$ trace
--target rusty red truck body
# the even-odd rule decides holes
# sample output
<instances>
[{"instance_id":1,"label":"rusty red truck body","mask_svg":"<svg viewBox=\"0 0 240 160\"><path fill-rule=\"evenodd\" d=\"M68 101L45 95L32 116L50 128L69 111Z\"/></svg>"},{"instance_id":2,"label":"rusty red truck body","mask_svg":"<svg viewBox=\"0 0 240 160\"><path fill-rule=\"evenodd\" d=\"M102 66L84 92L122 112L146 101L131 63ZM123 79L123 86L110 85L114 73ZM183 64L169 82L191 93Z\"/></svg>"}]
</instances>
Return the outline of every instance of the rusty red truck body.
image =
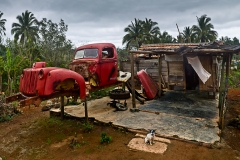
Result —
<instances>
[{"instance_id":1,"label":"rusty red truck body","mask_svg":"<svg viewBox=\"0 0 240 160\"><path fill-rule=\"evenodd\" d=\"M74 71L78 73L83 76L85 80L89 82L91 86L95 87L99 87L111 85L116 83L117 82L118 70L118 64L117 53L116 49L114 45L110 43L98 43L96 44L90 44L82 46L76 49L75 55L73 60L69 65L69 69Z\"/></svg>"},{"instance_id":2,"label":"rusty red truck body","mask_svg":"<svg viewBox=\"0 0 240 160\"><path fill-rule=\"evenodd\" d=\"M54 67L46 67L46 62L38 62L34 63L32 68L28 68L23 70L20 78L20 93L16 95L6 98L7 103L18 100L20 101L20 106L31 105L29 104L39 105L41 101L61 96L78 96L82 99L86 98L87 90L96 90L105 87L113 85L117 83L118 69L118 64L116 47L110 43L96 43L82 46L77 48L74 53L74 57L72 61L69 65L69 69L60 68Z\"/></svg>"}]
</instances>

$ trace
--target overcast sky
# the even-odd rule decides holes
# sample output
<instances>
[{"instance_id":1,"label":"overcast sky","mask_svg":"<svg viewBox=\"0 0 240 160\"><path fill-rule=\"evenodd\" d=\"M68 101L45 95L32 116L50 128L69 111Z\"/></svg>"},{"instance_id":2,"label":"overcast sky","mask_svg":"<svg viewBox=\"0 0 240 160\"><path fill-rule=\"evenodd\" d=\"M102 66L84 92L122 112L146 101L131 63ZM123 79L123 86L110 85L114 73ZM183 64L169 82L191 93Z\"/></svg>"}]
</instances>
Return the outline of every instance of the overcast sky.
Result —
<instances>
[{"instance_id":1,"label":"overcast sky","mask_svg":"<svg viewBox=\"0 0 240 160\"><path fill-rule=\"evenodd\" d=\"M20 15L27 10L33 13L38 20L42 20L43 17L53 21L55 23L59 23L61 18L68 25L67 38L71 40L76 47L86 43L101 42L110 42L116 45L116 47L122 47L122 39L125 34L124 29L126 27L136 18L144 21L147 18L158 23L161 32L166 31L175 38L178 34L176 23L177 23L181 32L187 26L197 25L197 20L196 16L200 17L205 14L211 18L211 22L214 26L214 30L218 32L218 39L222 36L227 36L231 38L236 37L240 39L240 0L0 0L0 10L4 13L1 19L6 19L7 21L5 25L7 37L13 39L11 32L11 26L13 22L18 23L17 16Z\"/></svg>"}]
</instances>

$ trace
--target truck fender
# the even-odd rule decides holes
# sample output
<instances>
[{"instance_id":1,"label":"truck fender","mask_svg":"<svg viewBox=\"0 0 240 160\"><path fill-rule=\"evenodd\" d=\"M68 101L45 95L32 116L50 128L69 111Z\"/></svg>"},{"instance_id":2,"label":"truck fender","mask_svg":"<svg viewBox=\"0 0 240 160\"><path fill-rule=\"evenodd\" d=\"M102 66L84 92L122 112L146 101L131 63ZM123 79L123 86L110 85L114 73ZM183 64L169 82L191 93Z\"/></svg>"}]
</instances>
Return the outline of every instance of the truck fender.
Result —
<instances>
[{"instance_id":1,"label":"truck fender","mask_svg":"<svg viewBox=\"0 0 240 160\"><path fill-rule=\"evenodd\" d=\"M67 79L74 79L78 84L80 91L80 98L83 99L86 97L86 87L84 78L79 74L73 71L67 69L59 68L60 69L56 69L49 72L46 79L44 94L47 95L49 95L53 93L58 85L60 83Z\"/></svg>"}]
</instances>

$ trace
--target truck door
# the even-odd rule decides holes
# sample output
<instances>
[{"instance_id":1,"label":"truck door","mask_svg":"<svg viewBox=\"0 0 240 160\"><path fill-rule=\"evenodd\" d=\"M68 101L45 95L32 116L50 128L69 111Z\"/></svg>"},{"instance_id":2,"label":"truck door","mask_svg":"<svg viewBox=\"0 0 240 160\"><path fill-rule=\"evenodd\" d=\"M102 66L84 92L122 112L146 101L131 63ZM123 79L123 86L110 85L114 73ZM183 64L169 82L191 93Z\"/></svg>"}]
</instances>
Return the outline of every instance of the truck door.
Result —
<instances>
[{"instance_id":1,"label":"truck door","mask_svg":"<svg viewBox=\"0 0 240 160\"><path fill-rule=\"evenodd\" d=\"M100 84L98 85L103 86L109 85L115 83L116 83L117 79L118 67L118 63L117 59L116 50L114 48L108 47L106 48L104 48L100 54L100 66L101 70L100 77Z\"/></svg>"}]
</instances>

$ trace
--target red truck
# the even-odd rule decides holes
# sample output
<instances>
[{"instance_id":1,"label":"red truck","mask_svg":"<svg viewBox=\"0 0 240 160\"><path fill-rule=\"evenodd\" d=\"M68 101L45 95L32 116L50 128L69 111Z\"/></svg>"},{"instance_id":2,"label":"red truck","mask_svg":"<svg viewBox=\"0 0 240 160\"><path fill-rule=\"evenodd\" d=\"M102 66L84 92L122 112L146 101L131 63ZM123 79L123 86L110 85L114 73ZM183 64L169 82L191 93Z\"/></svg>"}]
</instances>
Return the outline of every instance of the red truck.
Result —
<instances>
[{"instance_id":1,"label":"red truck","mask_svg":"<svg viewBox=\"0 0 240 160\"><path fill-rule=\"evenodd\" d=\"M20 93L16 95L6 98L6 102L8 103L16 100L20 101L20 106L23 106L33 104L37 106L41 103L41 101L61 96L80 96L81 100L85 98L88 90L92 91L113 85L118 83L118 63L116 47L110 43L96 43L82 46L76 49L73 60L69 65L69 69L66 69L54 67L46 67L46 62L38 62L34 63L32 68L28 68L23 70L21 75L20 82Z\"/></svg>"},{"instance_id":2,"label":"red truck","mask_svg":"<svg viewBox=\"0 0 240 160\"><path fill-rule=\"evenodd\" d=\"M82 46L77 48L74 53L74 57L72 61L69 65L69 69L60 68L54 67L46 67L46 62L37 62L33 64L32 68L27 68L23 70L20 79L20 92L16 95L6 98L7 103L14 101L20 101L20 106L24 106L32 104L38 106L42 101L53 98L63 96L73 96L76 98L80 95L80 99L84 99L89 92L90 91L98 90L107 87L118 84L119 83L126 82L129 91L125 91L117 89L110 92L109 94L110 98L114 99L111 104L116 107L116 99L126 99L130 97L131 87L131 83L127 80L131 77L131 73L127 72L118 71L118 63L117 52L116 48L113 44L109 43L96 43ZM149 85L155 82L149 78L148 74L142 74L146 72L142 71L138 73L141 82L146 82L142 84L146 91L149 91L147 95L148 99L152 99L156 96L158 89L157 85ZM140 98L145 98L135 91L137 99L143 104L143 100ZM126 109L126 105L124 105L124 109Z\"/></svg>"}]
</instances>

